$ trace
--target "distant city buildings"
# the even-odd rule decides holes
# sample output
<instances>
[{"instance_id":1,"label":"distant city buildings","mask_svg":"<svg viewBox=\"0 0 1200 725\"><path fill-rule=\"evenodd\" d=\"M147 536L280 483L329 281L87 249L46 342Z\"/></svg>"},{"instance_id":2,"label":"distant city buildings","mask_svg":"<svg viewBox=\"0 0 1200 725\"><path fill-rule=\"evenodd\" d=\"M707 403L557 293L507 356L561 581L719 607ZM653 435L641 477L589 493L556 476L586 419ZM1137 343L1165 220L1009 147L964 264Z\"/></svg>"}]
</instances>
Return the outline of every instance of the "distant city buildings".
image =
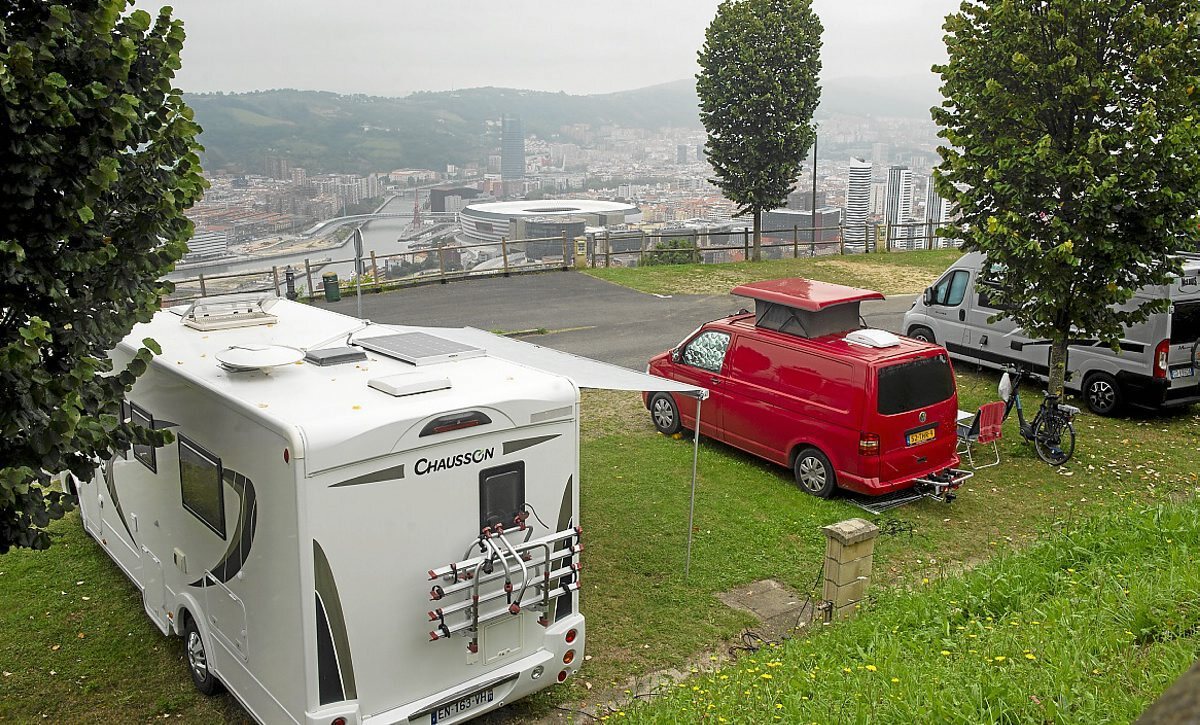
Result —
<instances>
[{"instance_id":1,"label":"distant city buildings","mask_svg":"<svg viewBox=\"0 0 1200 725\"><path fill-rule=\"evenodd\" d=\"M851 158L849 163L847 196L845 210L845 229L844 240L848 248L858 251L865 249L867 237L867 226L873 176L873 165L860 158Z\"/></svg>"},{"instance_id":2,"label":"distant city buildings","mask_svg":"<svg viewBox=\"0 0 1200 725\"><path fill-rule=\"evenodd\" d=\"M525 176L525 139L523 127L520 117L512 115L506 115L502 117L501 136L501 155L500 172L501 180L505 182L517 182L523 180Z\"/></svg>"},{"instance_id":3,"label":"distant city buildings","mask_svg":"<svg viewBox=\"0 0 1200 725\"><path fill-rule=\"evenodd\" d=\"M885 219L888 225L888 238L889 244L898 248L909 248L912 229L909 225L913 222L912 212L913 206L913 177L911 169L906 166L891 166L888 171L887 194L885 208Z\"/></svg>"},{"instance_id":4,"label":"distant city buildings","mask_svg":"<svg viewBox=\"0 0 1200 725\"><path fill-rule=\"evenodd\" d=\"M688 156L689 146L681 144L676 146L676 163L679 165L687 165L689 154Z\"/></svg>"}]
</instances>

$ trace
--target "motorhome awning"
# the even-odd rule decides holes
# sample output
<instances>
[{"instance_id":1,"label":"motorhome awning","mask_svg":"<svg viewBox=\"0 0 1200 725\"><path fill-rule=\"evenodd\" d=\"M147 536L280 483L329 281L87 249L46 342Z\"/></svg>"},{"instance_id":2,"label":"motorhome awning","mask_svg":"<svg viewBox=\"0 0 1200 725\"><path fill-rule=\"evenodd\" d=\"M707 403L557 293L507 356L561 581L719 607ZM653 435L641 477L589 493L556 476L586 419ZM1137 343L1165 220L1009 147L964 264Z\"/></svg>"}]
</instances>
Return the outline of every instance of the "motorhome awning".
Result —
<instances>
[{"instance_id":1,"label":"motorhome awning","mask_svg":"<svg viewBox=\"0 0 1200 725\"><path fill-rule=\"evenodd\" d=\"M638 391L676 392L706 400L710 392L705 388L669 380L630 369L499 335L475 328L426 328L405 326L405 330L419 331L486 350L486 355L569 378L580 388Z\"/></svg>"}]
</instances>

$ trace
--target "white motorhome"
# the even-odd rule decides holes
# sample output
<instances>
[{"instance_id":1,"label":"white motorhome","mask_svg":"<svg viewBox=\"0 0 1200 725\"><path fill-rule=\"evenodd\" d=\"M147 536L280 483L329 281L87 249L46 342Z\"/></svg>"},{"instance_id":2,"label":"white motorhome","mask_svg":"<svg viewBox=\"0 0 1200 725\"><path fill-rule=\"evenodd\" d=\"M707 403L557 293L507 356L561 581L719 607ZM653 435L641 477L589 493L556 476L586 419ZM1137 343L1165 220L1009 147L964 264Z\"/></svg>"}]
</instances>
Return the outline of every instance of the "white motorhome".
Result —
<instances>
[{"instance_id":1,"label":"white motorhome","mask_svg":"<svg viewBox=\"0 0 1200 725\"><path fill-rule=\"evenodd\" d=\"M84 526L142 591L145 612L163 633L183 636L193 681L207 695L224 685L259 722L319 724L448 723L465 720L568 678L584 662L585 622L580 612L579 391L572 378L498 357L469 341L494 337L480 331L386 327L291 302L231 295L160 313L131 333L111 354L119 370L148 336L163 348L127 396L126 415L143 426L173 431L175 442L159 448L136 445L104 463L90 482L76 482Z\"/></svg>"},{"instance_id":2,"label":"white motorhome","mask_svg":"<svg viewBox=\"0 0 1200 725\"><path fill-rule=\"evenodd\" d=\"M1183 255L1182 273L1168 285L1140 288L1124 309L1133 309L1151 300L1166 299L1171 303L1167 311L1151 314L1147 320L1125 328L1117 351L1098 343L1070 346L1068 352L1066 389L1081 394L1087 407L1094 413L1110 416L1127 404L1149 408L1170 408L1200 401L1200 359L1200 255ZM942 344L954 358L998 369L1012 365L1022 366L1044 378L1048 372L1049 346L1032 339L990 300L988 285L979 280L986 261L982 253L972 252L959 258L913 305L905 315L901 328L907 336Z\"/></svg>"}]
</instances>

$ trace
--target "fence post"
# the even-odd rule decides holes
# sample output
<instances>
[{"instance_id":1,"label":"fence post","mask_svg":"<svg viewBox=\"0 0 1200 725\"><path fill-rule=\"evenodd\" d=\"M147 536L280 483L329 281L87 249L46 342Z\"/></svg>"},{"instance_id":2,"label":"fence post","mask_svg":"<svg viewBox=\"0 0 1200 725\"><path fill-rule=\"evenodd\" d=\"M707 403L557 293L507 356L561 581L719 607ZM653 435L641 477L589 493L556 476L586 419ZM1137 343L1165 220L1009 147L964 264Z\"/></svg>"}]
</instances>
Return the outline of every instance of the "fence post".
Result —
<instances>
[{"instance_id":1,"label":"fence post","mask_svg":"<svg viewBox=\"0 0 1200 725\"><path fill-rule=\"evenodd\" d=\"M562 265L562 271L569 271L568 260L568 243L565 229L562 233L562 248L563 252Z\"/></svg>"},{"instance_id":2,"label":"fence post","mask_svg":"<svg viewBox=\"0 0 1200 725\"><path fill-rule=\"evenodd\" d=\"M441 278L440 280L442 284L447 284L444 253L446 247L439 246L437 249L440 274Z\"/></svg>"},{"instance_id":3,"label":"fence post","mask_svg":"<svg viewBox=\"0 0 1200 725\"><path fill-rule=\"evenodd\" d=\"M201 297L206 297L206 285L203 273L200 273L198 276L200 292Z\"/></svg>"},{"instance_id":4,"label":"fence post","mask_svg":"<svg viewBox=\"0 0 1200 725\"><path fill-rule=\"evenodd\" d=\"M371 250L370 254L372 270L372 275L375 282L376 290L382 290L382 282L378 272L377 259L375 250Z\"/></svg>"},{"instance_id":5,"label":"fence post","mask_svg":"<svg viewBox=\"0 0 1200 725\"><path fill-rule=\"evenodd\" d=\"M798 258L798 225L793 225L793 258L796 259Z\"/></svg>"},{"instance_id":6,"label":"fence post","mask_svg":"<svg viewBox=\"0 0 1200 725\"><path fill-rule=\"evenodd\" d=\"M272 266L272 273L274 290L276 297L280 297L280 283L277 266Z\"/></svg>"},{"instance_id":7,"label":"fence post","mask_svg":"<svg viewBox=\"0 0 1200 725\"><path fill-rule=\"evenodd\" d=\"M695 264L701 264L700 245L700 234L698 229L693 232L694 239L693 240L693 252L692 257Z\"/></svg>"},{"instance_id":8,"label":"fence post","mask_svg":"<svg viewBox=\"0 0 1200 725\"><path fill-rule=\"evenodd\" d=\"M744 257L744 261L750 261L750 251L749 228L743 226L743 239Z\"/></svg>"},{"instance_id":9,"label":"fence post","mask_svg":"<svg viewBox=\"0 0 1200 725\"><path fill-rule=\"evenodd\" d=\"M502 236L501 241L504 275L506 277L510 276L509 264L506 237Z\"/></svg>"},{"instance_id":10,"label":"fence post","mask_svg":"<svg viewBox=\"0 0 1200 725\"><path fill-rule=\"evenodd\" d=\"M314 286L309 258L306 257L304 261L305 265L305 270L307 285L307 292L309 297L315 297L316 293Z\"/></svg>"},{"instance_id":11,"label":"fence post","mask_svg":"<svg viewBox=\"0 0 1200 725\"><path fill-rule=\"evenodd\" d=\"M608 231L605 229L604 236L605 260L604 268L609 268L611 261L611 244Z\"/></svg>"},{"instance_id":12,"label":"fence post","mask_svg":"<svg viewBox=\"0 0 1200 725\"><path fill-rule=\"evenodd\" d=\"M641 229L640 234L639 255L638 266L641 267L645 266L647 236L645 231Z\"/></svg>"}]
</instances>

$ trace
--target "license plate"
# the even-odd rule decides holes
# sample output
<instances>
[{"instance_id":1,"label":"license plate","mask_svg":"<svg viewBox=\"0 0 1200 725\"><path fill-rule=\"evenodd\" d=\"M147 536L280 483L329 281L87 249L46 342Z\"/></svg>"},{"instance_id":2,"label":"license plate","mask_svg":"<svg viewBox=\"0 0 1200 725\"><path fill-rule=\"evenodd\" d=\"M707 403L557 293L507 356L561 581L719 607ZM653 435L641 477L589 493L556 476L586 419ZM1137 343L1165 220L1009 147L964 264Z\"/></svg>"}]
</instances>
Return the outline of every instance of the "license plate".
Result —
<instances>
[{"instance_id":1,"label":"license plate","mask_svg":"<svg viewBox=\"0 0 1200 725\"><path fill-rule=\"evenodd\" d=\"M1183 367L1179 368L1174 368L1170 370L1170 375L1172 379L1184 378L1193 376L1194 372L1193 368L1189 367Z\"/></svg>"},{"instance_id":2,"label":"license plate","mask_svg":"<svg viewBox=\"0 0 1200 725\"><path fill-rule=\"evenodd\" d=\"M936 435L936 428L930 428L928 429L919 431L908 434L906 438L907 446L913 446L933 440Z\"/></svg>"},{"instance_id":3,"label":"license plate","mask_svg":"<svg viewBox=\"0 0 1200 725\"><path fill-rule=\"evenodd\" d=\"M431 715L431 725L453 718L473 708L493 702L494 698L494 688L487 688L466 696L450 704L436 710Z\"/></svg>"}]
</instances>

